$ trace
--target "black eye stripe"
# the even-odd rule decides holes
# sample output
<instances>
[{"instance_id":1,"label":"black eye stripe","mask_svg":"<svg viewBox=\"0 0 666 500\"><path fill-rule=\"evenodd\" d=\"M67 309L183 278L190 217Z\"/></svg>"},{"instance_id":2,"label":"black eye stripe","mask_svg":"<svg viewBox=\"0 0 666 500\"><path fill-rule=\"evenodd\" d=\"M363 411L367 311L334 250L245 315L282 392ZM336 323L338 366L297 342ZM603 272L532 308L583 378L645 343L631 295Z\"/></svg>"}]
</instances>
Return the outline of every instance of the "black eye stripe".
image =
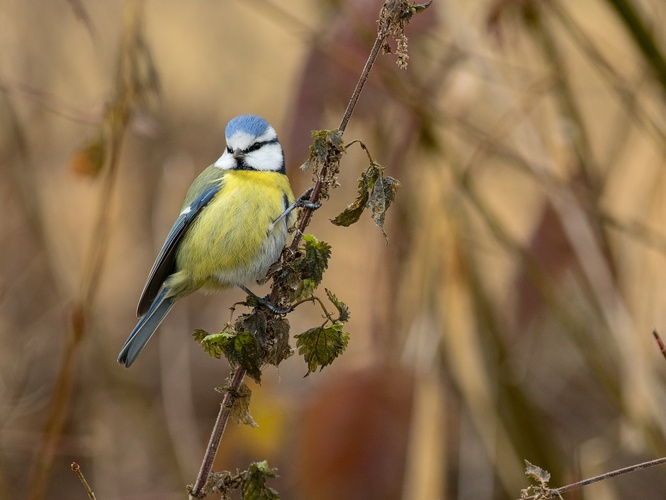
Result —
<instances>
[{"instance_id":1,"label":"black eye stripe","mask_svg":"<svg viewBox=\"0 0 666 500\"><path fill-rule=\"evenodd\" d=\"M248 153L256 151L263 147L265 145L275 144L279 142L277 138L267 141L256 142L251 145L242 152L244 153ZM233 154L233 149L227 144L226 151Z\"/></svg>"},{"instance_id":2,"label":"black eye stripe","mask_svg":"<svg viewBox=\"0 0 666 500\"><path fill-rule=\"evenodd\" d=\"M265 144L267 144L264 142L257 142L253 144L248 148L244 151L247 153L255 151L259 149Z\"/></svg>"},{"instance_id":3,"label":"black eye stripe","mask_svg":"<svg viewBox=\"0 0 666 500\"><path fill-rule=\"evenodd\" d=\"M278 143L277 139L278 138L267 141L256 142L249 146L249 147L243 152L248 153L259 150L261 148L265 145L274 144Z\"/></svg>"}]
</instances>

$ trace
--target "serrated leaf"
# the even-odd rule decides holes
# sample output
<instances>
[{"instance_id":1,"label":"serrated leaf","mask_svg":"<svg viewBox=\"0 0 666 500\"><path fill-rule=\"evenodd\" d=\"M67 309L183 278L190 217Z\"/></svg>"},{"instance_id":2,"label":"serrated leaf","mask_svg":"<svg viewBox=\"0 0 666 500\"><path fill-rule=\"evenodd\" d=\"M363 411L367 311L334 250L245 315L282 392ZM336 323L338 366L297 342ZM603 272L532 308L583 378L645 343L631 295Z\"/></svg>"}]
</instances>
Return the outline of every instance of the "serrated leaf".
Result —
<instances>
[{"instance_id":1,"label":"serrated leaf","mask_svg":"<svg viewBox=\"0 0 666 500\"><path fill-rule=\"evenodd\" d=\"M312 328L301 334L295 336L297 343L298 352L303 356L308 368L307 375L332 363L334 359L344 352L349 340L349 334L341 330L343 326L340 322L327 327L318 327Z\"/></svg>"},{"instance_id":2,"label":"serrated leaf","mask_svg":"<svg viewBox=\"0 0 666 500\"><path fill-rule=\"evenodd\" d=\"M347 305L336 297L329 289L325 289L327 295L329 299L334 305L338 311L339 316L337 321L341 323L345 323L349 320L350 316L350 312Z\"/></svg>"},{"instance_id":3,"label":"serrated leaf","mask_svg":"<svg viewBox=\"0 0 666 500\"><path fill-rule=\"evenodd\" d=\"M293 296L293 300L297 300L304 297L308 297L312 295L318 284L314 280L308 279L302 279L298 284L294 292Z\"/></svg>"},{"instance_id":4,"label":"serrated leaf","mask_svg":"<svg viewBox=\"0 0 666 500\"><path fill-rule=\"evenodd\" d=\"M224 353L224 348L223 346L229 337L229 333L222 332L214 334L210 334L204 330L200 329L196 329L191 336L203 347L204 351L212 357L219 359Z\"/></svg>"},{"instance_id":5,"label":"serrated leaf","mask_svg":"<svg viewBox=\"0 0 666 500\"><path fill-rule=\"evenodd\" d=\"M192 332L192 336L196 342L201 343L209 334L208 332L202 329L195 329L193 333Z\"/></svg>"},{"instance_id":6,"label":"serrated leaf","mask_svg":"<svg viewBox=\"0 0 666 500\"><path fill-rule=\"evenodd\" d=\"M301 274L301 279L304 280L308 279L314 281L314 287L318 286L321 282L324 271L328 268L328 263L331 253L331 249L330 245L323 241L319 241L314 235L307 234L303 236L304 248L304 253L303 258L298 264L298 268Z\"/></svg>"},{"instance_id":7,"label":"serrated leaf","mask_svg":"<svg viewBox=\"0 0 666 500\"><path fill-rule=\"evenodd\" d=\"M277 477L277 469L273 469L269 468L267 461L251 463L244 475L241 490L243 500L279 500L278 492L267 486L265 481Z\"/></svg>"},{"instance_id":8,"label":"serrated leaf","mask_svg":"<svg viewBox=\"0 0 666 500\"><path fill-rule=\"evenodd\" d=\"M243 368L252 379L259 383L261 380L261 368L263 364L263 350L256 338L248 331L243 331L234 336L231 342L226 345L224 351L225 355L232 365L239 366Z\"/></svg>"},{"instance_id":9,"label":"serrated leaf","mask_svg":"<svg viewBox=\"0 0 666 500\"><path fill-rule=\"evenodd\" d=\"M223 354L232 366L239 366L246 370L247 374L260 384L261 374L261 368L264 363L265 348L261 342L265 342L266 334L266 317L261 311L241 316L234 326L227 325L221 333L209 334L202 330L195 330L193 336L203 347L208 354L219 359Z\"/></svg>"}]
</instances>

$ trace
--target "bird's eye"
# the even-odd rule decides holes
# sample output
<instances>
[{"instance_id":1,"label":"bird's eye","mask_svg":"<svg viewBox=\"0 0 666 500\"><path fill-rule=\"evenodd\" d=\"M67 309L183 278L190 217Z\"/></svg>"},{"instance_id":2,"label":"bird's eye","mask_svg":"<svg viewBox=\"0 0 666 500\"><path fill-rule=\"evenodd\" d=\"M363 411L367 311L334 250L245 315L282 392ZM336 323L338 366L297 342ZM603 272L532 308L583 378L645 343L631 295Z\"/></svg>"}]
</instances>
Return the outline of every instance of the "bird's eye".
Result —
<instances>
[{"instance_id":1,"label":"bird's eye","mask_svg":"<svg viewBox=\"0 0 666 500\"><path fill-rule=\"evenodd\" d=\"M251 145L251 146L247 148L246 152L249 153L257 150L261 148L264 144L263 142L256 142Z\"/></svg>"}]
</instances>

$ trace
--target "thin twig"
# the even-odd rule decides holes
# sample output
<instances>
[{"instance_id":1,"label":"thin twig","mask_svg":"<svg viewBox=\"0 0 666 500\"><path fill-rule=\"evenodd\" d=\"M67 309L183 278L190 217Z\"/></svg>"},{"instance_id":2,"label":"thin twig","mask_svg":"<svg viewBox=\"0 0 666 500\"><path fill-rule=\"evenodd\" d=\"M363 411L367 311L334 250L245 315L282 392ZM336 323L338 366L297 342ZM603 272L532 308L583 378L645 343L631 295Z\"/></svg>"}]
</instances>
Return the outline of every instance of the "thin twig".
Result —
<instances>
[{"instance_id":1,"label":"thin twig","mask_svg":"<svg viewBox=\"0 0 666 500\"><path fill-rule=\"evenodd\" d=\"M78 463L72 462L70 466L71 470L76 473L84 488L90 500L96 500L96 497L92 489L88 483Z\"/></svg>"},{"instance_id":2,"label":"thin twig","mask_svg":"<svg viewBox=\"0 0 666 500\"><path fill-rule=\"evenodd\" d=\"M666 457L662 457L657 459L618 469L567 485L557 488L548 490L551 495L559 495L594 483L621 475L638 471L666 463ZM542 497L538 494L524 498L524 500L536 500Z\"/></svg>"},{"instance_id":3,"label":"thin twig","mask_svg":"<svg viewBox=\"0 0 666 500\"><path fill-rule=\"evenodd\" d=\"M212 470L213 464L223 435L230 416L233 405L238 394L245 375L245 370L239 366L234 372L229 386L226 391L208 444L200 470L194 485L189 495L189 499L199 499L205 496L204 488Z\"/></svg>"},{"instance_id":4,"label":"thin twig","mask_svg":"<svg viewBox=\"0 0 666 500\"><path fill-rule=\"evenodd\" d=\"M634 472L648 468L666 463L666 456L658 459L637 464L612 471L587 479L568 485L553 490L559 494L571 491L599 481L625 474Z\"/></svg>"}]
</instances>

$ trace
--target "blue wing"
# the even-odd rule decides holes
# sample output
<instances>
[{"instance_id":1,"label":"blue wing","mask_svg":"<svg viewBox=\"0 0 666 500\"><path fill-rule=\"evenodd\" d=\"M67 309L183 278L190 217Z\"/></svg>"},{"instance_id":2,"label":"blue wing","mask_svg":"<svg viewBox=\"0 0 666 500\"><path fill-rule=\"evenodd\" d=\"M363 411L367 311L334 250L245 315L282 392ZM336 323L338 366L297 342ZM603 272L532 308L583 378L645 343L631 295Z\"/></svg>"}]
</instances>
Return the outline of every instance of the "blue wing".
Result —
<instances>
[{"instance_id":1,"label":"blue wing","mask_svg":"<svg viewBox=\"0 0 666 500\"><path fill-rule=\"evenodd\" d=\"M200 194L179 216L168 234L164 243L151 269L137 308L137 315L142 316L146 314L168 276L175 271L176 251L179 243L193 222L203 209L220 190L220 184L216 183Z\"/></svg>"}]
</instances>

